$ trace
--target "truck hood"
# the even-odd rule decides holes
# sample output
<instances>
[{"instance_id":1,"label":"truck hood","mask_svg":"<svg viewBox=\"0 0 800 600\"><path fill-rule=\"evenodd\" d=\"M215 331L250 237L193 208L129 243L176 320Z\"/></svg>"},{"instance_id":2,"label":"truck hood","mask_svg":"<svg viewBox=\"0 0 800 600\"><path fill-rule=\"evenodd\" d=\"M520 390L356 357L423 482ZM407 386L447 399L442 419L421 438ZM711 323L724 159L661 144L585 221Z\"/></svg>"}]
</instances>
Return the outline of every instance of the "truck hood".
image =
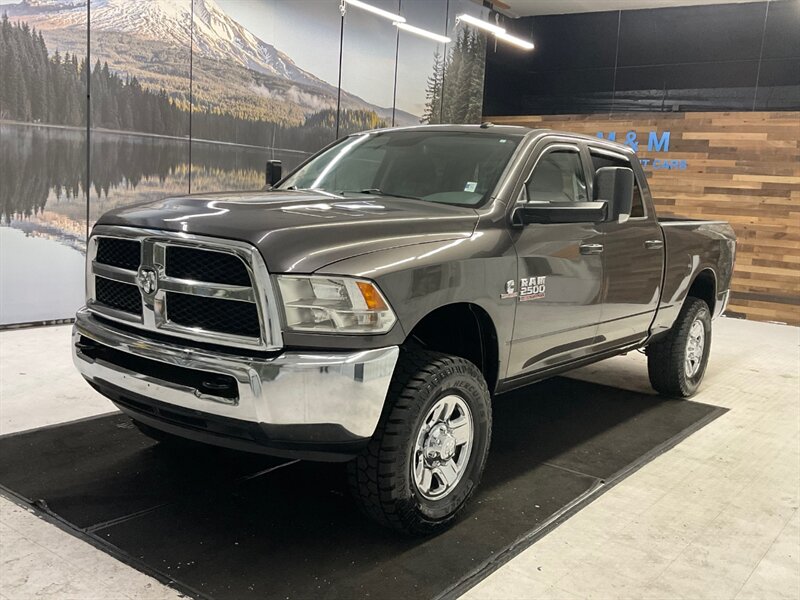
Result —
<instances>
[{"instance_id":1,"label":"truck hood","mask_svg":"<svg viewBox=\"0 0 800 600\"><path fill-rule=\"evenodd\" d=\"M101 217L97 224L136 227L189 233L250 242L258 248L272 273L298 272L309 273L333 262L358 255L402 246L471 236L479 218L473 209L417 200L364 194L357 197L305 191L261 191L210 194L169 198L154 202L110 211Z\"/></svg>"}]
</instances>

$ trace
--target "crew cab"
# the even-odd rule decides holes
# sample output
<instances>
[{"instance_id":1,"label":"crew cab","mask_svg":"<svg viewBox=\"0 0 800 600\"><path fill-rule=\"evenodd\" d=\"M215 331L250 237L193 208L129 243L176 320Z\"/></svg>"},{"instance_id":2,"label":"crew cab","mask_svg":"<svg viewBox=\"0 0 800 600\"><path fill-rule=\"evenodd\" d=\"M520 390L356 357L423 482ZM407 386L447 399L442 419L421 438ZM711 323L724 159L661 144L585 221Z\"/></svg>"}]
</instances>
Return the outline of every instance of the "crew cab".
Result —
<instances>
[{"instance_id":1,"label":"crew cab","mask_svg":"<svg viewBox=\"0 0 800 600\"><path fill-rule=\"evenodd\" d=\"M610 141L556 131L486 124L415 127L369 131L337 140L282 179L279 164L270 163L265 190L177 197L108 212L94 226L88 244L86 306L77 313L74 329L74 363L89 383L126 413L143 432L161 441L186 439L247 451L314 460L347 461L352 494L365 513L384 525L415 534L432 533L450 524L479 484L490 445L493 396L574 368L636 349L646 350L651 383L659 393L686 398L697 391L708 362L713 319L726 307L735 253L735 234L727 223L658 218L645 175L633 150Z\"/></svg>"}]
</instances>

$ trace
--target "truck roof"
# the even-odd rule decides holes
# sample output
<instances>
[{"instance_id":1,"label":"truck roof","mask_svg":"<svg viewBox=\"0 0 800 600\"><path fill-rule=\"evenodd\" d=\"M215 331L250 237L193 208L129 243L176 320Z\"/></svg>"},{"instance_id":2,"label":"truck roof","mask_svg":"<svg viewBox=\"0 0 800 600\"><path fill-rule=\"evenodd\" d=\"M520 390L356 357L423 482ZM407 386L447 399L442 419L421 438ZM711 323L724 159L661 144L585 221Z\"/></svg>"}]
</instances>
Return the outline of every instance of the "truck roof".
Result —
<instances>
[{"instance_id":1,"label":"truck roof","mask_svg":"<svg viewBox=\"0 0 800 600\"><path fill-rule=\"evenodd\" d=\"M606 146L612 146L621 152L632 153L631 149L624 145L589 135L559 130L554 130L546 128L532 128L514 125L498 125L488 122L480 124L451 124L419 125L400 127L374 129L359 133L373 133L395 131L404 131L425 130L435 132L483 132L487 133L535 137L545 133L562 135L593 142L600 142Z\"/></svg>"},{"instance_id":2,"label":"truck roof","mask_svg":"<svg viewBox=\"0 0 800 600\"><path fill-rule=\"evenodd\" d=\"M407 131L422 130L436 132L457 132L461 131L478 132L484 131L488 133L515 135L525 135L535 130L524 126L506 125L497 125L489 123L479 124L452 124L418 125L399 127L374 129L364 133L395 131Z\"/></svg>"}]
</instances>

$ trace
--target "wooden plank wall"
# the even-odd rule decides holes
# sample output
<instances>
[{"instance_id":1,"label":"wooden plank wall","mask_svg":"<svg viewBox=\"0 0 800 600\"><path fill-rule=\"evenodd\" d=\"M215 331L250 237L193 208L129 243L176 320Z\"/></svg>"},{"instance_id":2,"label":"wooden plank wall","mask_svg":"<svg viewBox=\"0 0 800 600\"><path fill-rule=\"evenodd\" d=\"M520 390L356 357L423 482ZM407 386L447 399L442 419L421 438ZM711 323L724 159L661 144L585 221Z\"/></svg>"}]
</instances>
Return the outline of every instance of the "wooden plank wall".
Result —
<instances>
[{"instance_id":1,"label":"wooden plank wall","mask_svg":"<svg viewBox=\"0 0 800 600\"><path fill-rule=\"evenodd\" d=\"M595 135L599 132L616 132L617 141L624 142L629 131L636 132L640 158L687 161L685 170L645 167L659 214L726 220L732 224L738 236L738 249L728 315L800 325L800 112L702 112L698 113L634 113L607 115L497 116L483 118L496 123L541 127ZM649 131L670 132L669 152L647 150Z\"/></svg>"}]
</instances>

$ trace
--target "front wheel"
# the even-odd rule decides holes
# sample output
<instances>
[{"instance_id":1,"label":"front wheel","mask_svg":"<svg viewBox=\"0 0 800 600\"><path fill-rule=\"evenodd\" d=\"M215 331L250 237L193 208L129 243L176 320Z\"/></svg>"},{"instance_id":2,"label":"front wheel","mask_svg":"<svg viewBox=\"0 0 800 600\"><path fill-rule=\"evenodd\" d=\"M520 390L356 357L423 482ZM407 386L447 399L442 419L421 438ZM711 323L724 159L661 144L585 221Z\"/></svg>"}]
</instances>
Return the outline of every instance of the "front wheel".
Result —
<instances>
[{"instance_id":1,"label":"front wheel","mask_svg":"<svg viewBox=\"0 0 800 600\"><path fill-rule=\"evenodd\" d=\"M483 472L491 438L491 409L489 392L482 374L474 364L462 358L421 350L403 350L387 397L387 407L366 450L347 466L351 492L364 513L381 524L409 534L422 535L436 532L449 526L475 490Z\"/></svg>"},{"instance_id":2,"label":"front wheel","mask_svg":"<svg viewBox=\"0 0 800 600\"><path fill-rule=\"evenodd\" d=\"M651 384L656 391L663 395L677 397L689 397L695 394L705 373L711 346L711 313L706 301L688 296L672 329L666 338L647 347L646 352L648 359L648 371Z\"/></svg>"}]
</instances>

